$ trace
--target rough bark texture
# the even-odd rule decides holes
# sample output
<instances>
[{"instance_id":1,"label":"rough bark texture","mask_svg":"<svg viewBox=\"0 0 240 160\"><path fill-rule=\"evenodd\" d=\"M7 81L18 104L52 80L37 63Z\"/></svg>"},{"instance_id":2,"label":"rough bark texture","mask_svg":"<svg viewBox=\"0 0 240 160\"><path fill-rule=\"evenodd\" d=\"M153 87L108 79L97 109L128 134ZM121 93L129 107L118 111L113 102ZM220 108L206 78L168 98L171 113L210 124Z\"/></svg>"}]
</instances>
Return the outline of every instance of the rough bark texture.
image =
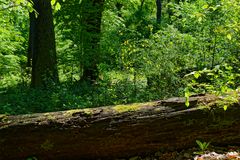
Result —
<instances>
[{"instance_id":1,"label":"rough bark texture","mask_svg":"<svg viewBox=\"0 0 240 160\"><path fill-rule=\"evenodd\" d=\"M34 87L46 87L54 83L58 83L58 76L57 67L56 54L55 37L52 12L51 4L51 0L33 0L33 6L37 13L30 13L30 31L28 56L28 60L29 66L32 58L32 76L31 85ZM36 15L34 15L37 14L37 18Z\"/></svg>"},{"instance_id":2,"label":"rough bark texture","mask_svg":"<svg viewBox=\"0 0 240 160\"><path fill-rule=\"evenodd\" d=\"M211 141L212 145L222 145L231 144L240 145L240 104L237 102L233 104L225 111L217 105L221 99L215 96L207 95L203 96L190 97L190 108L185 108L185 98L172 98L167 100L138 104L124 105L78 110L73 110L57 112L26 115L10 116L0 115L0 159L16 160L25 159L28 157L35 157L39 160L50 160L54 159L58 160L93 159L111 159L151 153L163 149L167 151L174 150L178 150L190 147L195 146L195 140Z\"/></svg>"}]
</instances>

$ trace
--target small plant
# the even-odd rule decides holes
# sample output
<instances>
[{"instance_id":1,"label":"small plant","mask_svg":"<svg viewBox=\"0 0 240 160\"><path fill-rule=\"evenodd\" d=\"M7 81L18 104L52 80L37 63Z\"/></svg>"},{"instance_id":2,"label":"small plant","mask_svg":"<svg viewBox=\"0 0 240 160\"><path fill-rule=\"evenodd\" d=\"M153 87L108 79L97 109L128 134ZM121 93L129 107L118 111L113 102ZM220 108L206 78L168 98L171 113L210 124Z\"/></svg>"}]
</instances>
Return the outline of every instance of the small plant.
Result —
<instances>
[{"instance_id":1,"label":"small plant","mask_svg":"<svg viewBox=\"0 0 240 160\"><path fill-rule=\"evenodd\" d=\"M196 140L197 145L199 146L200 150L199 152L194 152L197 154L203 154L203 152L207 150L207 149L210 144L210 142L201 142L200 140Z\"/></svg>"},{"instance_id":2,"label":"small plant","mask_svg":"<svg viewBox=\"0 0 240 160\"><path fill-rule=\"evenodd\" d=\"M232 67L228 64L223 64L221 65L217 65L212 69L208 69L206 68L202 70L196 71L194 71L190 73L185 75L185 79L188 83L187 82L187 86L185 89L185 97L186 99L185 104L188 108L189 104L189 97L193 94L202 94L209 93L221 97L221 100L219 100L217 105L221 107L226 111L228 107L232 105L233 104L238 102L239 92L239 83L237 83L240 76L236 71L233 71L233 67Z\"/></svg>"}]
</instances>

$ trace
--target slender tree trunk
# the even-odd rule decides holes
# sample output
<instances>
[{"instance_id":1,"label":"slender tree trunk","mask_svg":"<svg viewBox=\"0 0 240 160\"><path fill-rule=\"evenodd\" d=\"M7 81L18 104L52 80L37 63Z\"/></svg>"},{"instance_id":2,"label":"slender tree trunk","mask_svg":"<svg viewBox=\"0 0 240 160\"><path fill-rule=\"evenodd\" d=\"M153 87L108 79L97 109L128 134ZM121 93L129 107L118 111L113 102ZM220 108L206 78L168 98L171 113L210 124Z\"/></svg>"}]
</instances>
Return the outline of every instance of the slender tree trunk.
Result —
<instances>
[{"instance_id":1,"label":"slender tree trunk","mask_svg":"<svg viewBox=\"0 0 240 160\"><path fill-rule=\"evenodd\" d=\"M83 35L83 56L82 58L84 59L83 64L83 74L81 80L84 81L93 82L97 79L98 75L98 70L97 65L99 64L100 60L100 45L101 25L102 14L103 10L104 0L83 0L82 4L82 17L83 29L84 31L82 37Z\"/></svg>"},{"instance_id":2,"label":"slender tree trunk","mask_svg":"<svg viewBox=\"0 0 240 160\"><path fill-rule=\"evenodd\" d=\"M162 4L161 0L156 0L157 11L156 16L157 19L157 23L161 23L161 19L162 9Z\"/></svg>"},{"instance_id":3,"label":"slender tree trunk","mask_svg":"<svg viewBox=\"0 0 240 160\"><path fill-rule=\"evenodd\" d=\"M33 35L35 28L35 14L36 13L33 12L29 13L30 22L29 35L28 46L27 61L27 67L32 67L32 63L33 51L34 53L33 49L36 47L33 46L34 42L33 44L34 38L34 33Z\"/></svg>"},{"instance_id":4,"label":"slender tree trunk","mask_svg":"<svg viewBox=\"0 0 240 160\"><path fill-rule=\"evenodd\" d=\"M30 31L29 46L28 61L29 65L32 58L32 78L31 83L32 87L46 87L54 83L58 83L58 76L57 67L56 54L55 37L52 12L51 4L51 0L33 0L34 6L33 6L36 11L37 16L35 16L35 13L30 13Z\"/></svg>"}]
</instances>

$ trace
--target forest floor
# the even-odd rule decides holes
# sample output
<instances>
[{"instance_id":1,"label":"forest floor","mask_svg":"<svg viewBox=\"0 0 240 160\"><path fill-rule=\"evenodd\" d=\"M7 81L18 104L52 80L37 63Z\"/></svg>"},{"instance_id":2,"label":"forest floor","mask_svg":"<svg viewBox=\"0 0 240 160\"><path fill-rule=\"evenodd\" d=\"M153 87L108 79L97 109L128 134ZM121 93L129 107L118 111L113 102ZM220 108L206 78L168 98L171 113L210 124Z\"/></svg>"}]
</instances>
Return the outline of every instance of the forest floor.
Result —
<instances>
[{"instance_id":1,"label":"forest floor","mask_svg":"<svg viewBox=\"0 0 240 160\"><path fill-rule=\"evenodd\" d=\"M180 151L164 152L159 151L153 154L144 156L135 156L128 159L129 160L240 160L240 147L238 146L217 147L212 147L211 145L206 151L202 151L198 148L192 148ZM125 159L117 159L120 160L127 160Z\"/></svg>"}]
</instances>

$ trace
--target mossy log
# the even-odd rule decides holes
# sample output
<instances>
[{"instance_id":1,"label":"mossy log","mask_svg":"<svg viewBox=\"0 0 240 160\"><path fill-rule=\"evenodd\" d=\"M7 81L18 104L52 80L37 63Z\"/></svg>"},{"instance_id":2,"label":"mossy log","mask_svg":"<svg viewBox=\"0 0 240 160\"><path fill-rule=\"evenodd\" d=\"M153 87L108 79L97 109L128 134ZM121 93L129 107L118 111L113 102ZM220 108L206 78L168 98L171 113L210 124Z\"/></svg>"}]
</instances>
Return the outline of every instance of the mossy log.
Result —
<instances>
[{"instance_id":1,"label":"mossy log","mask_svg":"<svg viewBox=\"0 0 240 160\"><path fill-rule=\"evenodd\" d=\"M23 160L33 156L39 160L49 160L102 159L111 159L151 153L160 150L170 151L173 150L179 150L197 145L194 140L210 141L214 145L224 145L229 144L240 145L240 106L239 102L232 103L225 112L219 104L223 104L221 98L211 95L194 96L189 99L190 105L187 109L185 105L185 98L169 98L171 99L145 103L85 109L74 110L55 112L12 116L0 115L0 160Z\"/></svg>"}]
</instances>

